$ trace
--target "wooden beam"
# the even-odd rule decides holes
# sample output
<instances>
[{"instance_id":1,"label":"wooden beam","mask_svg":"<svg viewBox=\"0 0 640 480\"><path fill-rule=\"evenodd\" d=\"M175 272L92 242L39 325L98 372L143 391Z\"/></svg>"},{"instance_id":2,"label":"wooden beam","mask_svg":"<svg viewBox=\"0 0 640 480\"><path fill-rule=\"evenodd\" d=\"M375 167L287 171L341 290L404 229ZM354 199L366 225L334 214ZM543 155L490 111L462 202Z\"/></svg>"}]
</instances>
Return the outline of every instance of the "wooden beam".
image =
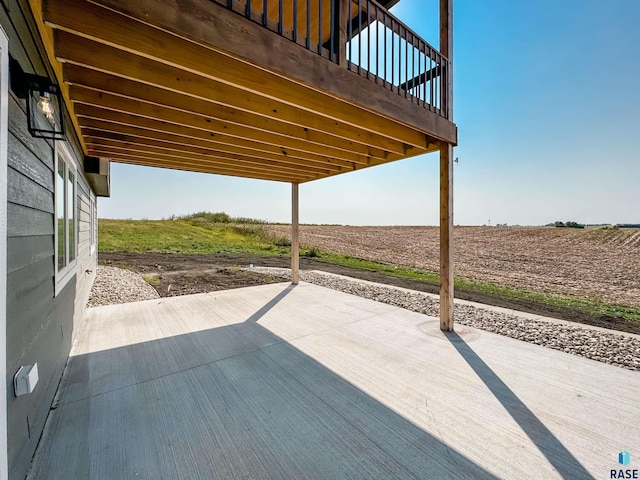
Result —
<instances>
[{"instance_id":1,"label":"wooden beam","mask_svg":"<svg viewBox=\"0 0 640 480\"><path fill-rule=\"evenodd\" d=\"M223 106L242 112L321 132L350 141L373 146L393 153L404 153L409 145L425 149L428 142L425 135L402 126L403 131L411 131L410 143L387 138L383 134L366 130L353 124L337 121L283 101L289 93L282 92L282 99L266 97L241 89L236 86L216 81L212 78L141 56L58 29L54 35L56 56L59 61L71 63L157 87L173 92L188 95L208 102L211 110ZM244 70L238 71L237 75L243 77L253 75L252 67L247 65ZM223 67L216 65L216 60L200 58L201 66L211 61L211 67L217 69ZM308 95L313 96L313 92L307 91Z\"/></svg>"},{"instance_id":2,"label":"wooden beam","mask_svg":"<svg viewBox=\"0 0 640 480\"><path fill-rule=\"evenodd\" d=\"M167 168L202 173L208 173L257 179L273 181L280 181L287 182L296 181L302 183L312 180L306 177L300 177L295 175L283 174L279 172L267 172L244 168L227 168L223 166L195 161L188 161L182 160L178 161L161 159L157 157L123 151L123 152L104 151L88 145L89 155L99 157L107 158L111 161L123 163L162 168Z\"/></svg>"},{"instance_id":3,"label":"wooden beam","mask_svg":"<svg viewBox=\"0 0 640 480\"><path fill-rule=\"evenodd\" d=\"M354 166L343 166L339 164L334 164L331 160L318 156L312 160L296 156L295 152L285 152L281 149L273 148L273 152L264 151L253 148L238 147L232 143L228 144L201 140L193 138L189 139L154 131L135 128L124 125L118 126L114 124L104 123L89 119L83 119L80 124L84 137L118 140L136 144L148 145L194 153L207 154L221 152L242 155L259 159L267 159L288 165L302 166L306 165L328 171L352 171ZM86 123L95 125L94 129Z\"/></svg>"},{"instance_id":4,"label":"wooden beam","mask_svg":"<svg viewBox=\"0 0 640 480\"><path fill-rule=\"evenodd\" d=\"M292 183L292 221L291 244L291 280L293 285L297 285L299 282L299 187L298 183Z\"/></svg>"},{"instance_id":5,"label":"wooden beam","mask_svg":"<svg viewBox=\"0 0 640 480\"><path fill-rule=\"evenodd\" d=\"M402 153L394 154L370 145L364 145L314 130L261 116L239 111L220 105L214 106L209 102L187 95L144 84L91 69L73 65L65 65L64 72L65 82L71 83L70 92L76 86L120 96L170 108L169 112L176 110L200 115L208 120L209 130L250 139L257 137L265 141L275 135L274 142L280 141L280 145L292 144L287 138L300 140L317 145L317 147L309 146L310 152L319 153L322 149L337 153L336 157L360 163L369 163L368 158L373 157L384 160L401 158L408 152L423 153L421 149L409 148ZM73 100L77 99L70 93ZM263 133L258 134L255 129Z\"/></svg>"},{"instance_id":6,"label":"wooden beam","mask_svg":"<svg viewBox=\"0 0 640 480\"><path fill-rule=\"evenodd\" d=\"M79 86L73 85L70 89L70 94L72 99L75 103L89 105L106 109L130 115L145 117L149 119L172 123L211 132L211 125L216 123L215 120L204 116L192 114L158 105L105 93L96 92ZM76 109L78 115L81 116L84 110L78 105Z\"/></svg>"},{"instance_id":7,"label":"wooden beam","mask_svg":"<svg viewBox=\"0 0 640 480\"><path fill-rule=\"evenodd\" d=\"M244 97L256 108L265 103L265 112L272 112L273 103L264 100L278 101L279 107L276 115L283 119L288 118L287 106L292 108L292 120L301 115L294 112L304 110L308 121L315 121L316 114L325 117L329 123L339 123L342 136L349 133L347 126L365 130L403 144L424 148L426 140L424 134L365 108L368 102L346 105L344 101L317 89L311 89L307 85L255 66L262 66L263 61L252 64L230 57L226 51L220 52L203 42L194 43L191 31L187 38L150 25L156 19L147 12L144 18L136 19L82 0L45 0L43 14L45 21L55 27L77 33L88 39L111 45L172 67L217 81L229 87L228 92L236 92L231 96L221 90L220 95L231 98ZM251 23L237 15L232 15L231 19L238 29L243 30L252 27ZM210 2L208 6L211 16L226 15L230 12ZM185 6L180 11L181 17L189 16L194 11ZM314 63L321 61L334 66L333 62L312 56ZM282 55L278 50L272 49L268 56ZM226 39L224 47L228 48L233 39ZM279 36L273 34L271 40L283 41ZM94 49L89 42L87 50ZM241 94L236 89L240 89L245 93ZM290 48L296 45L285 45ZM307 63L306 68L313 63Z\"/></svg>"},{"instance_id":8,"label":"wooden beam","mask_svg":"<svg viewBox=\"0 0 640 480\"><path fill-rule=\"evenodd\" d=\"M236 155L205 155L198 155L187 152L165 150L153 147L109 140L94 140L87 138L87 150L94 150L98 149L104 152L112 152L116 154L127 154L135 156L144 156L149 159L154 158L177 162L183 161L188 162L198 162L204 165L215 165L229 169L235 168L268 173L276 173L303 178L308 180L321 178L331 174L327 172L315 172L305 169L275 165L268 161L259 162L248 160ZM110 156L103 153L103 156Z\"/></svg>"},{"instance_id":9,"label":"wooden beam","mask_svg":"<svg viewBox=\"0 0 640 480\"><path fill-rule=\"evenodd\" d=\"M248 178L258 180L284 182L288 183L292 180L289 178L281 178L277 176L266 178L241 171L230 173L226 173L221 171L209 170L204 170L200 167L181 164L177 165L168 163L161 166L154 162L150 162L139 158L130 158L110 157L110 160L115 163L120 163L124 164L154 168L159 168L182 171L187 171L195 173L201 173L225 176Z\"/></svg>"},{"instance_id":10,"label":"wooden beam","mask_svg":"<svg viewBox=\"0 0 640 480\"><path fill-rule=\"evenodd\" d=\"M148 131L159 132L189 140L196 139L208 141L220 141L227 144L248 147L252 145L260 150L266 146L265 152L271 147L287 153L292 149L307 154L316 155L320 157L324 155L329 159L334 158L342 158L347 164L343 166L363 163L359 160L350 162L348 158L360 159L364 158L350 152L341 151L327 146L323 149L320 145L302 140L272 134L258 130L254 130L232 124L222 124L221 128L217 130L218 122L212 121L207 123L207 128L195 127L176 123L171 120L171 115L154 118L143 116L137 113L139 107L134 107L135 111L124 111L116 109L109 109L99 105L99 94L94 99L86 103L77 102L74 107L81 126L88 126L92 128L102 128L108 131L121 126ZM135 106L136 102L132 102L128 105Z\"/></svg>"},{"instance_id":11,"label":"wooden beam","mask_svg":"<svg viewBox=\"0 0 640 480\"><path fill-rule=\"evenodd\" d=\"M283 155L278 156L267 154L257 155L252 151L245 151L231 147L227 150L215 149L205 149L191 145L182 145L146 138L103 132L82 130L85 137L86 143L99 144L106 146L129 145L139 147L151 152L171 154L176 152L182 156L187 155L192 158L229 159L231 164L237 161L295 171L303 171L316 173L323 175L331 172L338 173L343 171L341 167L332 166L327 164L323 165L289 158Z\"/></svg>"},{"instance_id":12,"label":"wooden beam","mask_svg":"<svg viewBox=\"0 0 640 480\"><path fill-rule=\"evenodd\" d=\"M98 148L90 148L87 153L92 156L108 158L112 161L116 162L136 165L188 171L202 173L208 173L265 180L289 182L296 181L301 183L309 180L308 178L278 173L271 173L248 168L227 168L212 163L184 160L166 159L155 156L149 156L142 154L134 154L125 151L121 152L115 152L111 150L102 150Z\"/></svg>"},{"instance_id":13,"label":"wooden beam","mask_svg":"<svg viewBox=\"0 0 640 480\"><path fill-rule=\"evenodd\" d=\"M446 331L454 331L454 296L453 235L453 145L443 143L440 150L440 329Z\"/></svg>"}]
</instances>

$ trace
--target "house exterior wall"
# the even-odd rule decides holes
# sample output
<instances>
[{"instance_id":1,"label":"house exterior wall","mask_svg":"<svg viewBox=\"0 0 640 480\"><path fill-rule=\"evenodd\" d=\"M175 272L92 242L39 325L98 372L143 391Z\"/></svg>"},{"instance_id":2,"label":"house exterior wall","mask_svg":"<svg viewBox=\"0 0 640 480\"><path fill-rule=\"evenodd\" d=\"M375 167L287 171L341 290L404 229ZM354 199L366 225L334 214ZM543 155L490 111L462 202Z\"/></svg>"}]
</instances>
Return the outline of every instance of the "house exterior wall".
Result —
<instances>
[{"instance_id":1,"label":"house exterior wall","mask_svg":"<svg viewBox=\"0 0 640 480\"><path fill-rule=\"evenodd\" d=\"M75 334L84 314L92 285L96 275L97 263L97 250L93 252L91 250L90 238L91 218L91 197L94 201L93 204L95 209L96 202L95 196L86 180L82 175L78 175L77 193L78 211L78 257L76 271L77 271L75 285L76 292L75 297L74 319L72 332L72 341L75 340Z\"/></svg>"},{"instance_id":2,"label":"house exterior wall","mask_svg":"<svg viewBox=\"0 0 640 480\"><path fill-rule=\"evenodd\" d=\"M10 91L9 98L7 194L7 319L6 370L9 479L20 479L25 477L42 431L70 351L75 330L82 318L97 266L97 254L90 251L90 214L92 191L84 177L81 151L71 131L65 143L77 164L76 204L77 258L75 274L56 295L55 231L57 224L55 213L55 145L53 141L34 138L27 132L26 103ZM50 73L44 51L39 42L27 3L14 0L3 0L0 9L0 23L9 37L9 54L21 63L23 70L43 75ZM33 393L19 397L14 396L13 378L21 365L30 365L38 362L39 380Z\"/></svg>"}]
</instances>

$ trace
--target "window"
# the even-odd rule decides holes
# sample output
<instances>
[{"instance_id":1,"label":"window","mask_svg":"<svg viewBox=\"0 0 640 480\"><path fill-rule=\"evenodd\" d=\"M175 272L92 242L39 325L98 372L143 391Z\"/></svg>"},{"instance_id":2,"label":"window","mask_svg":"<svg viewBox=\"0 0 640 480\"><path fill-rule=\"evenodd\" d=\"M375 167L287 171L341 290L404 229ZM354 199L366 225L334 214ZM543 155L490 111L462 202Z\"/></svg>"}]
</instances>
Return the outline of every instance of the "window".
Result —
<instances>
[{"instance_id":1,"label":"window","mask_svg":"<svg viewBox=\"0 0 640 480\"><path fill-rule=\"evenodd\" d=\"M95 195L92 191L90 194L90 254L92 255L96 252L97 229L97 214L96 199Z\"/></svg>"},{"instance_id":2,"label":"window","mask_svg":"<svg viewBox=\"0 0 640 480\"><path fill-rule=\"evenodd\" d=\"M68 149L61 143L56 141L56 177L55 188L56 220L55 236L56 248L56 296L75 273L78 238L77 240L76 189L76 168Z\"/></svg>"}]
</instances>

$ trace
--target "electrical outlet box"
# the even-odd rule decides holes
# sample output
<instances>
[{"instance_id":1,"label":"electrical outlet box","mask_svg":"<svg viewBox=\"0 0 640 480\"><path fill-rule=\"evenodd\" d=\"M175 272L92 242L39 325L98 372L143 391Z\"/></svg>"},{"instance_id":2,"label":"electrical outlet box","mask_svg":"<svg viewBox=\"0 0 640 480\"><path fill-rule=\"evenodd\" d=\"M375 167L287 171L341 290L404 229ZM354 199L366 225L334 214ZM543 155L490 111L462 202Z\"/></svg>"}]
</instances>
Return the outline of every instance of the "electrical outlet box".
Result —
<instances>
[{"instance_id":1,"label":"electrical outlet box","mask_svg":"<svg viewBox=\"0 0 640 480\"><path fill-rule=\"evenodd\" d=\"M38 374L38 367L36 362L34 365L21 366L20 368L14 377L14 388L15 396L18 397L23 395L32 393L39 379Z\"/></svg>"}]
</instances>

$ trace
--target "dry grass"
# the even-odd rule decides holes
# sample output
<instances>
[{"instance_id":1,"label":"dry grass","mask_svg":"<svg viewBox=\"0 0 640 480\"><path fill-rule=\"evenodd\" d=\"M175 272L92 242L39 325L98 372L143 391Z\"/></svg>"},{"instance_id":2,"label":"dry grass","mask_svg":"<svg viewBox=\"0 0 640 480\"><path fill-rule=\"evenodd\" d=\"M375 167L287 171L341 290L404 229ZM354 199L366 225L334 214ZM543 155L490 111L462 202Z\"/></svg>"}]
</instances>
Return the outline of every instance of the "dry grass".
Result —
<instances>
[{"instance_id":1,"label":"dry grass","mask_svg":"<svg viewBox=\"0 0 640 480\"><path fill-rule=\"evenodd\" d=\"M640 229L574 229L539 227L457 227L455 231L455 267L457 275L484 282L494 282L501 285L555 294L566 295L640 308ZM438 272L439 267L439 229L435 227L369 227L301 226L301 243L324 250L364 259ZM288 236L290 226L269 226L271 233Z\"/></svg>"}]
</instances>

